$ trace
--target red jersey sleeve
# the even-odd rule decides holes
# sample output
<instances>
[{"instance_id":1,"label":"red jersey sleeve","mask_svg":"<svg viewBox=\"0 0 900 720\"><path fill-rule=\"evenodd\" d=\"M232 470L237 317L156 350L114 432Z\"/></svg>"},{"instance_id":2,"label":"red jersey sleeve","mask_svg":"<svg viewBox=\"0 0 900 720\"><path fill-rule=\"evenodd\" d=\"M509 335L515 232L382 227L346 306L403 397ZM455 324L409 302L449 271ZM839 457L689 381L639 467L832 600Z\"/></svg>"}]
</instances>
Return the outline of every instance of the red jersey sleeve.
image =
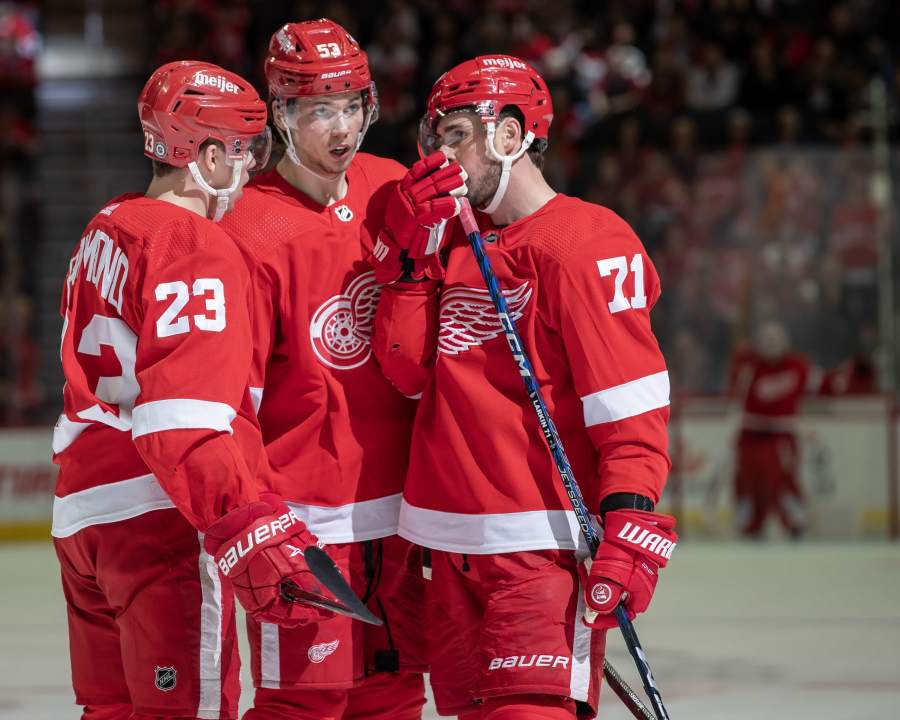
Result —
<instances>
[{"instance_id":1,"label":"red jersey sleeve","mask_svg":"<svg viewBox=\"0 0 900 720\"><path fill-rule=\"evenodd\" d=\"M557 271L548 278L559 286L548 293L551 302L557 303L559 330L571 370L574 386L582 401L584 421L598 455L596 486L599 499L616 492L636 493L659 501L669 469L667 424L669 412L669 380L665 363L651 328L649 313L660 294L658 275L638 239L624 222L613 215L598 237L587 239L561 259Z\"/></svg>"},{"instance_id":2,"label":"red jersey sleeve","mask_svg":"<svg viewBox=\"0 0 900 720\"><path fill-rule=\"evenodd\" d=\"M201 531L228 511L257 499L256 479L238 443L259 438L246 414L238 414L244 400L251 360L251 335L247 270L236 248L222 231L181 223L159 230L168 234L158 251L155 247L144 253L145 265L139 297L134 298L134 311L139 321L135 368L139 390L132 416L132 436L139 452L177 507Z\"/></svg>"}]
</instances>

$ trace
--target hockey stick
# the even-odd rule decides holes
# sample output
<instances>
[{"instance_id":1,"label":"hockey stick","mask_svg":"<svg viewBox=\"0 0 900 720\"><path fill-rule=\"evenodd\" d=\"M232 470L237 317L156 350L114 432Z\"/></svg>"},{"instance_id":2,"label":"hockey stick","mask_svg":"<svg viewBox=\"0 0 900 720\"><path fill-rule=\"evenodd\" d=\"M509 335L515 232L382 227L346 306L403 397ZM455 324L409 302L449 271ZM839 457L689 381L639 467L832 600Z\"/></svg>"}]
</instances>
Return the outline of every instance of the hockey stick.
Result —
<instances>
[{"instance_id":1,"label":"hockey stick","mask_svg":"<svg viewBox=\"0 0 900 720\"><path fill-rule=\"evenodd\" d=\"M281 595L288 601L307 604L326 609L370 624L379 626L383 624L382 620L375 616L356 595L333 561L323 549L311 545L303 551L303 556L311 572L321 584L334 595L335 600L303 590L290 580L284 580L280 587Z\"/></svg>"},{"instance_id":2,"label":"hockey stick","mask_svg":"<svg viewBox=\"0 0 900 720\"><path fill-rule=\"evenodd\" d=\"M548 411L530 361L512 316L508 312L507 305L489 260L468 200L460 198L460 218L471 245L487 288L533 407L589 550L593 557L600 542L597 532L590 520L590 516L552 419ZM627 646L633 658L658 720L670 720L633 626L623 606L619 605L614 612ZM609 684L637 719L653 720L653 716L605 659L604 674Z\"/></svg>"}]
</instances>

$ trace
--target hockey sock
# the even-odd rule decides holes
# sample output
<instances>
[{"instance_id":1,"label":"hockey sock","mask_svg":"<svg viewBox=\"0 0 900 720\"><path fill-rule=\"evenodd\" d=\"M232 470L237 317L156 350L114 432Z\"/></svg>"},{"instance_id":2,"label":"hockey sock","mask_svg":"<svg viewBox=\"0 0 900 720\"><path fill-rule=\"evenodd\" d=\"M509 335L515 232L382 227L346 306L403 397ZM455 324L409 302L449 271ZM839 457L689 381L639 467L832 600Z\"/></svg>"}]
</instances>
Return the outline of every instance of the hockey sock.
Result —
<instances>
[{"instance_id":1,"label":"hockey sock","mask_svg":"<svg viewBox=\"0 0 900 720\"><path fill-rule=\"evenodd\" d=\"M482 708L481 720L574 720L576 716L576 706L573 700L561 696L539 695L514 695L510 696L492 698L486 701Z\"/></svg>"}]
</instances>

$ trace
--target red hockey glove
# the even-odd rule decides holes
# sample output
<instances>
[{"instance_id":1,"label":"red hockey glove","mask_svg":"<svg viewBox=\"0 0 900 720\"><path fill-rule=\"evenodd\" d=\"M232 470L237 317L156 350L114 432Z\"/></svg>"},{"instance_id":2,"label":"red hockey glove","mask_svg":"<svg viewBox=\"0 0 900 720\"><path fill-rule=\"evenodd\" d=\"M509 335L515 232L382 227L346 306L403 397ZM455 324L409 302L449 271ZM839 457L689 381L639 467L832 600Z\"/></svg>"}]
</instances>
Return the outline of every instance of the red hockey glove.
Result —
<instances>
[{"instance_id":1,"label":"red hockey glove","mask_svg":"<svg viewBox=\"0 0 900 720\"><path fill-rule=\"evenodd\" d=\"M593 628L613 628L618 624L613 611L622 599L631 619L648 608L657 582L659 568L665 567L677 543L677 535L674 531L675 519L669 515L633 510L618 510L605 513L604 537L596 552L585 582L585 596L587 607L584 614L584 623Z\"/></svg>"},{"instance_id":2,"label":"red hockey glove","mask_svg":"<svg viewBox=\"0 0 900 720\"><path fill-rule=\"evenodd\" d=\"M466 194L466 173L456 161L449 164L443 152L435 152L414 164L393 191L385 209L385 226L379 235L372 254L372 261L378 282L387 285L402 279L419 281L425 278L439 280L443 278L443 268L438 255L447 221L459 213L459 198Z\"/></svg>"},{"instance_id":3,"label":"red hockey glove","mask_svg":"<svg viewBox=\"0 0 900 720\"><path fill-rule=\"evenodd\" d=\"M263 494L260 501L230 512L207 529L205 540L206 550L213 556L220 571L231 583L237 597L249 615L261 622L275 623L288 627L319 621L334 616L331 612L309 605L292 602L282 597L280 587L282 580L290 579L302 589L321 596L325 593L306 565L302 552L306 547L316 544L317 539L277 495Z\"/></svg>"}]
</instances>

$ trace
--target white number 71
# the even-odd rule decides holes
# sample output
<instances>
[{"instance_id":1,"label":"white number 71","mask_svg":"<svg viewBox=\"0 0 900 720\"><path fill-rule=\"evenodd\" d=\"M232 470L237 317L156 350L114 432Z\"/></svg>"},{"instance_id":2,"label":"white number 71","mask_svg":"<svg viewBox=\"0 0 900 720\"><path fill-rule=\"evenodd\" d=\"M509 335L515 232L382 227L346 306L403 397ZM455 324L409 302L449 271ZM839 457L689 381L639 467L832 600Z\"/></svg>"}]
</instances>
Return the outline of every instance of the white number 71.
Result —
<instances>
[{"instance_id":1,"label":"white number 71","mask_svg":"<svg viewBox=\"0 0 900 720\"><path fill-rule=\"evenodd\" d=\"M629 309L640 309L646 307L647 301L644 289L644 274L643 259L641 254L634 254L630 264L631 271L634 276L634 295L628 300L625 296L623 290L624 283L629 268L626 256L619 256L597 261L598 270L602 277L606 277L616 270L614 297L608 304L609 313L615 313Z\"/></svg>"}]
</instances>

